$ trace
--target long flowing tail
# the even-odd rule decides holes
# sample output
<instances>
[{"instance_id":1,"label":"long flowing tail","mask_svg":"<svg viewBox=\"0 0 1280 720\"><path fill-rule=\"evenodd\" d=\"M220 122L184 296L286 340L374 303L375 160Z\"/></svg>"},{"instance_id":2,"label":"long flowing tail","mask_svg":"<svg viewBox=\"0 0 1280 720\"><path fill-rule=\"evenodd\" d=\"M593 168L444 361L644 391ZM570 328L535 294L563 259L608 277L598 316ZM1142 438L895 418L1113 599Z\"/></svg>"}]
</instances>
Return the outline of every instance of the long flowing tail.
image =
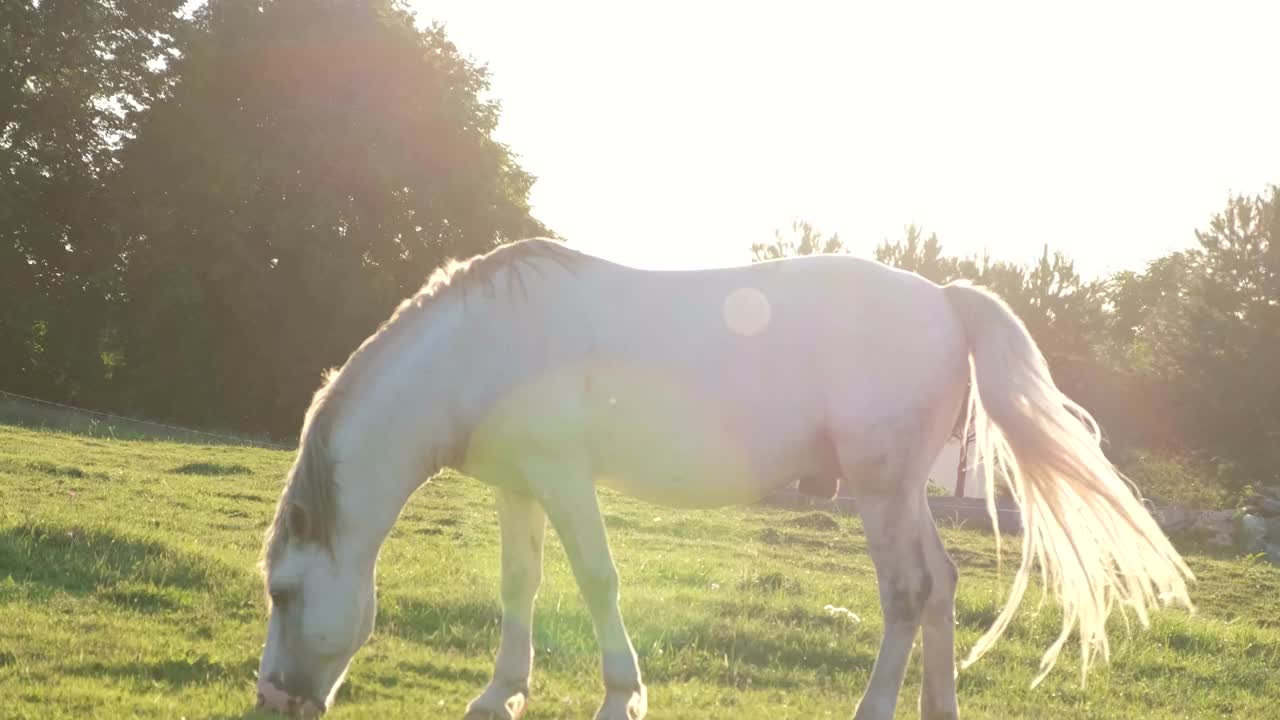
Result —
<instances>
[{"instance_id":1,"label":"long flowing tail","mask_svg":"<svg viewBox=\"0 0 1280 720\"><path fill-rule=\"evenodd\" d=\"M1132 609L1145 627L1150 607L1175 602L1192 609L1186 586L1193 574L1142 504L1130 483L1115 469L1101 450L1099 428L1089 413L1056 388L1043 357L1024 325L1002 300L981 288L951 283L943 291L965 329L971 354L971 404L969 419L976 431L977 460L983 469L989 511L994 515L997 478L1006 485L1019 507L1023 518L1022 558L1007 603L993 625L979 640L962 666L966 668L990 650L1008 626L1027 589L1034 564L1038 563L1045 590L1057 598L1063 609L1062 631L1043 657L1036 685L1050 672L1074 628L1080 628L1082 684L1092 661L1099 655L1109 660L1106 622L1114 604Z\"/></svg>"}]
</instances>

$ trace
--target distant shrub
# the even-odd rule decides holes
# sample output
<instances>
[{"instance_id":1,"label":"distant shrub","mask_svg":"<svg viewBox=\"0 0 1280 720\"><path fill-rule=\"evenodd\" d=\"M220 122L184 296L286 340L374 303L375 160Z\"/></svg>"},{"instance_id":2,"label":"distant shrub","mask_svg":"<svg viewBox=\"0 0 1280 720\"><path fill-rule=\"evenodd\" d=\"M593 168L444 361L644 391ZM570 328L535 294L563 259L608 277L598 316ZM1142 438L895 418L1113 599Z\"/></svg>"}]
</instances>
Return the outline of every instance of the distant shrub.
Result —
<instances>
[{"instance_id":1,"label":"distant shrub","mask_svg":"<svg viewBox=\"0 0 1280 720\"><path fill-rule=\"evenodd\" d=\"M1236 506L1239 500L1238 493L1233 491L1218 478L1218 474L1207 464L1186 458L1156 455L1145 451L1132 453L1120 463L1120 468L1134 483L1143 495L1158 504L1177 504L1198 509L1218 509Z\"/></svg>"}]
</instances>

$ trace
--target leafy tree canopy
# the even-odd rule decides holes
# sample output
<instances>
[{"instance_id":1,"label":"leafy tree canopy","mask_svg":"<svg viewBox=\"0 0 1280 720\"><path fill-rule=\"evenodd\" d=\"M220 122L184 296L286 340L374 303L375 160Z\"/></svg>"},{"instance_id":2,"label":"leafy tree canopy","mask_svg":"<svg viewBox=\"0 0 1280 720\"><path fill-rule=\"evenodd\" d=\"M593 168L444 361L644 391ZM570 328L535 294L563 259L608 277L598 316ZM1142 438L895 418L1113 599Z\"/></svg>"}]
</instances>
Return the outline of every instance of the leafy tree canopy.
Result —
<instances>
[{"instance_id":1,"label":"leafy tree canopy","mask_svg":"<svg viewBox=\"0 0 1280 720\"><path fill-rule=\"evenodd\" d=\"M462 56L438 26L419 30L410 14L388 0L213 0L197 13L185 54L173 64L172 94L153 106L123 154L123 170L112 192L125 214L124 274L127 302L122 332L128 384L136 402L156 414L189 422L287 434L294 432L323 368L337 364L446 258L470 256L503 242L546 231L529 213L528 194L533 181L506 147L492 139L500 108L486 97L487 72Z\"/></svg>"},{"instance_id":2,"label":"leafy tree canopy","mask_svg":"<svg viewBox=\"0 0 1280 720\"><path fill-rule=\"evenodd\" d=\"M108 229L111 210L102 197L103 182L116 170L119 144L132 133L137 111L151 103L165 88L164 60L176 54L182 0L6 0L0 7L0 375L11 389L48 396L76 397L84 384L102 375L101 333L106 303L115 282L116 238Z\"/></svg>"}]
</instances>

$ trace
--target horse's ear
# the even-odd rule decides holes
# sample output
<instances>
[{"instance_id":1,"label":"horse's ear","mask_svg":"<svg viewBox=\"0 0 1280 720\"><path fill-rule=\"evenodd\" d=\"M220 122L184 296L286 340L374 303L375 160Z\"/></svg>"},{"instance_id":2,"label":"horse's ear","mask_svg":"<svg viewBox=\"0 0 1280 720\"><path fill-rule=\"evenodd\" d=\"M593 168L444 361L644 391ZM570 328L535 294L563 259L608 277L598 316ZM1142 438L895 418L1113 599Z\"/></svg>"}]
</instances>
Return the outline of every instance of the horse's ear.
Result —
<instances>
[{"instance_id":1,"label":"horse's ear","mask_svg":"<svg viewBox=\"0 0 1280 720\"><path fill-rule=\"evenodd\" d=\"M290 502L287 509L286 520L290 536L304 541L309 538L310 523L310 519L306 509L301 505L295 502Z\"/></svg>"}]
</instances>

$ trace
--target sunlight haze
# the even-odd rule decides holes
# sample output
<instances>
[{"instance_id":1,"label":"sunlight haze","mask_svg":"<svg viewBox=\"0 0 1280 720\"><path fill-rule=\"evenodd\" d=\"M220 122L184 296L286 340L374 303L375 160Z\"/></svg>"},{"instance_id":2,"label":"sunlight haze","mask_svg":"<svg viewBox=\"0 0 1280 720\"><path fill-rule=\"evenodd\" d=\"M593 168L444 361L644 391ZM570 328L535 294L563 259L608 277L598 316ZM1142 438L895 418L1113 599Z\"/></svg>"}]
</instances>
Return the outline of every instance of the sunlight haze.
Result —
<instances>
[{"instance_id":1,"label":"sunlight haze","mask_svg":"<svg viewBox=\"0 0 1280 720\"><path fill-rule=\"evenodd\" d=\"M867 256L881 239L899 239L910 222L937 233L946 253L988 252L995 258L1025 262L1037 257L1044 242L1068 252L1087 275L1135 267L1171 250L1188 247L1232 192L1254 195L1280 179L1280 142L1274 29L1280 25L1280 3L1073 3L1056 7L1015 3L724 3L654 2L642 4L412 1L421 22L444 22L451 40L491 71L492 94L504 108L498 134L538 179L532 194L535 215L578 248L644 267L695 267L746 262L752 242L767 242L798 218L841 236L854 253Z\"/></svg>"}]
</instances>

